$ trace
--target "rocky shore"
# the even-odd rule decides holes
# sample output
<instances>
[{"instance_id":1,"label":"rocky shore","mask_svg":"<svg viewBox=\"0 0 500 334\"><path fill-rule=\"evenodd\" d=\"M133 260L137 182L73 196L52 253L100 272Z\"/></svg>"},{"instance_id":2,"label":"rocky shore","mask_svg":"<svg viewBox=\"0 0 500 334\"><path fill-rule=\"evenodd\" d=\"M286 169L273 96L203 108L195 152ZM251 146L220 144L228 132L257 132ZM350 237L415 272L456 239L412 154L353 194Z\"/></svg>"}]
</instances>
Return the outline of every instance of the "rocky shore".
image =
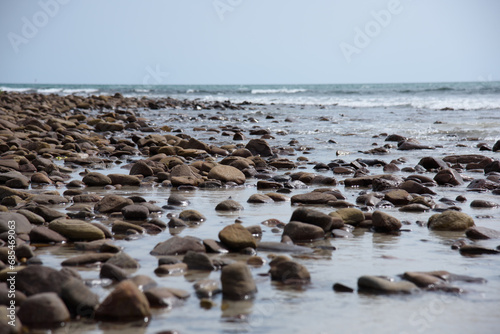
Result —
<instances>
[{"instance_id":1,"label":"rocky shore","mask_svg":"<svg viewBox=\"0 0 500 334\"><path fill-rule=\"evenodd\" d=\"M412 232L407 223L386 212L388 208L410 213L420 213L424 219L415 223L434 231L452 232L449 243L459 256L478 256L500 253L500 231L478 225L473 217L461 211L464 205L476 208L494 208L500 205L494 201L478 199L469 202L467 192L448 199L442 196L443 189L466 185L467 191L500 195L500 161L489 156L500 149L500 142L478 145L476 154L431 156L436 148L396 134L385 134L384 145L366 150L367 158L348 161L339 150L336 160L310 161L303 154L293 161L287 157L310 149L292 141L285 146L274 144L276 133L257 126L248 115L245 126L236 122L209 128L191 128L188 117L183 118L191 136L181 129L141 116L146 109L173 114L188 110L190 115L215 122L225 119L223 111L252 108L248 103L181 101L170 98L129 98L116 94L112 96L89 96L0 93L0 288L1 333L20 333L23 328L53 328L65 323L82 321L111 322L151 321L153 310L180 308L192 294L198 297L201 309L212 308L217 295L228 301L250 300L258 296L260 285L307 286L315 280L306 263L326 251L342 251L320 244L324 239L355 238L356 230L398 236ZM286 222L270 217L258 225L245 226L239 219L220 227L210 239L182 235L184 229L205 223L207 215L180 193L172 191L166 203L147 201L142 195L123 196L113 192L126 188L146 192L152 187L202 191L236 189L247 186L255 190L246 202L256 205L290 202L290 218ZM452 273L440 270L394 272L395 277L364 275L357 278L357 292L364 294L462 293L475 283L486 283L486 279ZM133 275L142 264L116 244L117 239L133 244L139 236L162 236L162 241L150 247L150 256L158 259L158 267L148 275ZM219 272L220 279L200 279L193 283L192 292L157 283L156 278L187 274L191 272ZM80 254L66 257L60 261L61 270L45 265L37 253L53 244L63 244ZM381 159L388 150L421 150L427 154L414 166L407 165L403 159L388 161ZM92 275L106 286L107 295L98 295L78 271L92 268ZM244 216L243 204L228 197L213 208L219 212L237 212ZM196 138L195 133L209 132L218 138L219 145ZM355 292L355 287L331 281L335 292ZM359 189L359 196L351 203L340 187ZM263 234L263 228L281 236L281 242L267 240ZM256 276L251 268L266 268L266 276ZM127 171L123 173L106 172L118 164ZM13 280L15 275L15 298L9 297ZM15 313L10 310L11 300L15 300ZM8 325L12 315L17 326ZM301 171L306 164L314 171ZM172 215L173 208L181 212Z\"/></svg>"}]
</instances>

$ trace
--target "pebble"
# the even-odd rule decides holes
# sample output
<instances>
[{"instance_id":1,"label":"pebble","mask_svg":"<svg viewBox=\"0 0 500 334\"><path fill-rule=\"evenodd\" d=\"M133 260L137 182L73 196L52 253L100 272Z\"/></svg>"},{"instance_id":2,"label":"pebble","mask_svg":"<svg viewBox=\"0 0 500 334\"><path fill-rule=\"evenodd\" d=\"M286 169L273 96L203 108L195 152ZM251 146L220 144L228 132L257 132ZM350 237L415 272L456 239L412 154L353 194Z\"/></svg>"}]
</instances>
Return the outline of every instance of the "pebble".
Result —
<instances>
[{"instance_id":1,"label":"pebble","mask_svg":"<svg viewBox=\"0 0 500 334\"><path fill-rule=\"evenodd\" d=\"M222 211L239 211L244 210L244 207L242 205L235 201L230 199L220 202L215 208L215 210Z\"/></svg>"},{"instance_id":2,"label":"pebble","mask_svg":"<svg viewBox=\"0 0 500 334\"><path fill-rule=\"evenodd\" d=\"M221 274L221 278L223 298L231 300L240 300L253 299L257 292L257 288L255 282L247 265L242 262L236 262L223 267Z\"/></svg>"},{"instance_id":3,"label":"pebble","mask_svg":"<svg viewBox=\"0 0 500 334\"><path fill-rule=\"evenodd\" d=\"M70 320L70 313L64 302L60 299L56 293L50 292L44 292L28 297L22 304L17 314L17 315L24 325L39 327L48 327L59 326L64 322Z\"/></svg>"},{"instance_id":4,"label":"pebble","mask_svg":"<svg viewBox=\"0 0 500 334\"><path fill-rule=\"evenodd\" d=\"M139 290L135 284L128 280L124 280L118 284L115 288L104 300L98 307L95 313L96 319L106 321L122 321L141 320L152 315L151 314L149 303L145 295Z\"/></svg>"},{"instance_id":5,"label":"pebble","mask_svg":"<svg viewBox=\"0 0 500 334\"><path fill-rule=\"evenodd\" d=\"M436 214L431 216L428 220L428 228L434 230L456 231L465 230L475 225L474 221L471 217L464 213L453 210L447 210L440 214Z\"/></svg>"},{"instance_id":6,"label":"pebble","mask_svg":"<svg viewBox=\"0 0 500 334\"><path fill-rule=\"evenodd\" d=\"M222 244L229 249L237 251L241 250L247 247L256 248L257 244L255 239L249 231L240 224L233 224L227 226L219 232L219 238Z\"/></svg>"}]
</instances>

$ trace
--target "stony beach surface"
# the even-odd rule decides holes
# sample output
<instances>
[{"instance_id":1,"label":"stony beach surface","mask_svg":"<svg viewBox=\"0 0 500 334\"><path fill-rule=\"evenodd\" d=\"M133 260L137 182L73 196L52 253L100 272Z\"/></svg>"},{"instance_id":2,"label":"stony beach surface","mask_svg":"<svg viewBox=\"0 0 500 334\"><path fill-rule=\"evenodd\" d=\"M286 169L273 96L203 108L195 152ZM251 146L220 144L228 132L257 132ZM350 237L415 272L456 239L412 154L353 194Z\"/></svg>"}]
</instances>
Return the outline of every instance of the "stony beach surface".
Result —
<instances>
[{"instance_id":1,"label":"stony beach surface","mask_svg":"<svg viewBox=\"0 0 500 334\"><path fill-rule=\"evenodd\" d=\"M275 125L302 121L258 112L259 106L246 103L188 101L169 98L141 98L116 95L89 96L0 93L0 306L2 333L21 333L23 328L73 328L71 332L138 328L151 328L156 333L175 332L179 326L168 315L196 303L196 313L219 308L228 321L241 323L253 312L244 304L260 298L269 288L306 294L315 284L316 263L336 265L331 256L344 252L346 258L356 249L337 245L371 234L389 245L414 234L428 233L441 243L420 242L418 248L432 247L436 258L443 252L457 261L485 259L496 269L500 258L500 227L493 228L500 201L494 201L500 190L500 142L476 142L473 153L460 154L461 145L450 155L438 145L421 142L398 133L378 133L372 140L379 143L361 150L362 158L352 158L349 151L333 148L328 156L307 157L315 150L314 141L303 143L288 137L287 130L271 130L258 124L261 119ZM394 298L432 294L460 297L492 282L473 271L450 272L445 262L432 263L423 271L420 264L411 269L411 263L388 276L386 269L368 266L362 274L339 281L332 279L321 293L334 304L333 295L343 293ZM15 326L9 326L11 280L11 273L15 271ZM182 290L168 280L184 276L191 288ZM246 213L249 205L253 211L265 210L262 216ZM162 191L162 198L153 200L152 191ZM217 202L209 209L206 205L206 196ZM400 248L398 255L404 258L413 257ZM232 119L225 114L230 111L241 116ZM418 156L404 157L409 152L420 152ZM12 227L14 222L15 239L10 238ZM211 229L202 231L200 227L211 224ZM223 222L210 220L216 214ZM326 116L317 123L332 121ZM153 118L161 114L165 122Z\"/></svg>"}]
</instances>

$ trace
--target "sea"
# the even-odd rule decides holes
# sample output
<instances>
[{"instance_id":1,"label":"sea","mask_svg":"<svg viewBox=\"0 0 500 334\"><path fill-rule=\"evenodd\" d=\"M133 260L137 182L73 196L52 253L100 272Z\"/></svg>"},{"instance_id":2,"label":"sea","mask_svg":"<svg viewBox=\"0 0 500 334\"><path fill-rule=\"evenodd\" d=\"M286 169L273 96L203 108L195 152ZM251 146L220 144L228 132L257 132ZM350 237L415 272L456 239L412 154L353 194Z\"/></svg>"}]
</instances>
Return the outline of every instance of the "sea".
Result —
<instances>
[{"instance_id":1,"label":"sea","mask_svg":"<svg viewBox=\"0 0 500 334\"><path fill-rule=\"evenodd\" d=\"M425 224L433 212L401 212L397 206L379 208L402 221L404 231L397 235L378 233L364 229L355 229L353 238L330 238L306 246L314 247L314 253L306 256L287 254L305 266L311 274L311 284L299 287L281 285L270 281L268 264L250 269L259 289L255 299L242 302L229 302L216 295L210 308L196 296L192 285L201 279L220 280L220 271L190 273L159 278L154 272L159 260L149 254L155 244L166 240L176 232L168 230L156 235L143 235L136 238L118 238L113 241L142 266L132 274L149 275L160 285L190 291L192 296L181 305L165 310L155 310L148 322L116 324L83 320L71 322L52 332L107 334L158 333L169 330L185 333L385 333L497 333L500 326L500 254L465 256L450 248L453 241L464 237L464 232L437 232L428 230ZM440 158L456 154L480 154L500 160L500 152L488 151L500 137L500 81L479 82L384 84L286 85L192 85L188 86L98 85L23 85L0 84L1 91L34 92L45 94L112 95L118 92L125 96L157 98L164 97L205 101L251 102L241 110L192 110L176 109L135 111L160 129L164 125L208 143L220 146L236 143L220 127L236 125L244 131L247 140L259 137L249 135L249 130L260 128L270 130L269 144L281 149L280 155L297 163L298 169L273 171L277 175L304 171L337 178L336 188L354 205L358 196L371 189L345 187L341 181L353 175L335 175L330 171L314 170L316 163L349 163L355 160L372 159L396 163L400 168L415 167L422 158L430 156ZM256 189L257 178L249 178L244 186L209 190L180 190L156 186L93 191L102 195L113 193L125 196L138 195L163 207L172 193L180 193L191 203L183 208L167 208L160 218L167 222L167 214L176 215L185 209L195 209L206 215L206 222L182 230L179 235L215 239L222 228L239 220L244 226L259 225L263 231L262 241L280 241L281 233L260 223L273 217L287 223L296 207L287 202L258 204L246 203L251 194L266 192ZM440 270L487 279L485 284L453 282L463 293L424 292L408 295L376 295L357 292L357 279L363 275L380 275L397 280L405 271L428 271ZM471 180L485 178L483 171L462 169L464 184L456 187L433 187L435 203L448 203L461 194L467 198L467 202L454 202L457 207L474 218L475 225L500 230L500 208L479 209L469 206L473 200L478 199L500 203L500 198L490 192L470 192L467 186ZM68 244L37 248L36 253L45 265L60 269L62 260L80 253ZM77 268L80 274L102 301L113 288L100 279L98 267ZM399 134L433 148L401 152L395 143L384 141L389 134ZM216 204L229 197L241 203L245 210L225 214L214 210ZM103 173L129 173L124 167L131 161L118 161ZM354 293L338 293L331 288L335 282L354 288ZM305 188L293 189L289 196L309 192L325 185L312 185ZM369 167L370 174L385 174L381 166ZM314 206L316 210L329 213L337 209L325 206ZM495 248L500 244L499 240L488 240L483 245ZM241 255L221 255L227 260L241 260ZM257 255L269 262L270 253L260 251ZM96 217L96 222L109 226L113 223ZM396 171L396 175L407 177L410 172ZM80 170L75 170L73 177L81 180ZM423 171L424 176L432 178L436 173ZM64 191L49 185L46 190Z\"/></svg>"}]
</instances>

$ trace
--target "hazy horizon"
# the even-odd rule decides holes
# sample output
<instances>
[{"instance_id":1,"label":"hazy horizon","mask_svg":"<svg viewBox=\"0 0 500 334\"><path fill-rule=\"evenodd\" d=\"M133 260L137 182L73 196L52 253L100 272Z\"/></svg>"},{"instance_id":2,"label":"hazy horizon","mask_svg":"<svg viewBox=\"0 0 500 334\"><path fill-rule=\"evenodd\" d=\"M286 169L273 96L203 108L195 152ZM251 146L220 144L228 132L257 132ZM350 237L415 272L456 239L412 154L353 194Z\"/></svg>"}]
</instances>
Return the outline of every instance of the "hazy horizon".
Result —
<instances>
[{"instance_id":1,"label":"hazy horizon","mask_svg":"<svg viewBox=\"0 0 500 334\"><path fill-rule=\"evenodd\" d=\"M496 36L500 29L500 21L496 18L500 10L500 2L493 0L468 1L464 0L418 1L404 0L366 1L358 2L315 0L306 3L295 0L276 0L270 3L262 0L194 0L189 2L152 0L146 3L127 0L113 0L107 1L42 0L25 2L0 2L0 83L9 84L138 85L286 85L432 83L496 81L500 79L500 41Z\"/></svg>"}]
</instances>

